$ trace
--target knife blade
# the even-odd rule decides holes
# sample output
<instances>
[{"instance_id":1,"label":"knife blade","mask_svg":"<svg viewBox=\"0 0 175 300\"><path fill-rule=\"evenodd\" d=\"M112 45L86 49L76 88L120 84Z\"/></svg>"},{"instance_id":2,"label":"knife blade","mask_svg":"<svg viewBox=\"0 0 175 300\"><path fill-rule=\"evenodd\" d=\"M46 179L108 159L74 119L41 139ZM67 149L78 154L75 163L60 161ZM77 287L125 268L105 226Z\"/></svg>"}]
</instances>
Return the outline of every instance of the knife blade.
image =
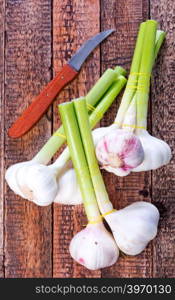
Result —
<instances>
[{"instance_id":1,"label":"knife blade","mask_svg":"<svg viewBox=\"0 0 175 300\"><path fill-rule=\"evenodd\" d=\"M22 136L30 130L39 120L47 110L50 105L51 105L55 98L62 89L77 76L80 70L82 65L91 52L105 39L113 32L116 30L111 29L99 33L85 42L76 52L69 61L60 71L55 77L54 79L50 81L40 93L32 102L29 106L15 122L8 131L8 135L12 138L18 138Z\"/></svg>"}]
</instances>

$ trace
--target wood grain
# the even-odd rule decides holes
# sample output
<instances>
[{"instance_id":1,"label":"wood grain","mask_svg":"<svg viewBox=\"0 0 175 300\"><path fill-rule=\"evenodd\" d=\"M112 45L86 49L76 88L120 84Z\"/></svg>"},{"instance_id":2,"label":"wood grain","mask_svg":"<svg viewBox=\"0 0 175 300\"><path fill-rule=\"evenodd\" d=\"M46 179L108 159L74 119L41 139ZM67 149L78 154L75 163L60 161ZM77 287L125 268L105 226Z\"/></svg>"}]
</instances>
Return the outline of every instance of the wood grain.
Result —
<instances>
[{"instance_id":1,"label":"wood grain","mask_svg":"<svg viewBox=\"0 0 175 300\"><path fill-rule=\"evenodd\" d=\"M71 56L83 42L100 31L99 14L99 0L77 0L73 1L69 0L62 2L58 0L54 0L53 5L53 48L54 72L58 72L62 66ZM84 214L81 206L77 207L68 207L55 204L54 207L54 224L53 267L53 277L101 277L101 271L92 272L75 263L70 256L69 251L69 243L74 234L83 229L83 224L86 224ZM90 88L100 76L100 56L99 49L96 49L91 55L87 61L83 66L82 70L77 79L75 80L60 93L58 97L57 102L54 107L54 128L56 129L60 123L58 116L57 104L62 102L69 101L74 98L85 95Z\"/></svg>"},{"instance_id":2,"label":"wood grain","mask_svg":"<svg viewBox=\"0 0 175 300\"><path fill-rule=\"evenodd\" d=\"M5 121L6 131L12 123L22 112L26 108L33 98L51 78L51 2L48 0L28 0L20 1L6 0L6 43L5 54L6 58L5 75ZM51 257L52 249L52 214L51 207L45 208L41 208L18 197L6 186L5 205L5 277L52 277L52 261ZM46 139L50 136L51 126L45 116L32 131L21 139L15 140L5 137L5 161L6 167L17 162L31 159L35 153L43 144Z\"/></svg>"},{"instance_id":3,"label":"wood grain","mask_svg":"<svg viewBox=\"0 0 175 300\"><path fill-rule=\"evenodd\" d=\"M160 23L160 27L167 32L166 41L161 52L155 68L152 89L152 131L153 135L166 141L170 145L173 156L170 164L153 172L152 173L152 195L153 201L160 211L161 217L158 237L154 242L154 252L153 277L174 277L175 275L175 227L174 228L175 220L174 198L175 192L175 130L175 92L174 88L175 76L175 47L174 40L175 24L174 20L175 14L175 2L172 0L156 0L151 2L151 17L155 19Z\"/></svg>"},{"instance_id":4,"label":"wood grain","mask_svg":"<svg viewBox=\"0 0 175 300\"><path fill-rule=\"evenodd\" d=\"M175 277L174 227L175 217L174 207L175 183L174 137L175 131L175 104L174 93L175 67L174 30L175 2L171 0L117 0L68 0L64 1L56 0L25 0L21 1L7 0L0 0L0 150L0 277L96 277ZM115 208L119 209L138 200L152 201L159 209L161 216L158 236L141 255L133 257L121 255L117 263L112 267L96 271L89 271L72 260L69 253L69 244L74 234L82 229L87 222L82 205L74 207L56 204L52 207L45 207L41 208L18 197L3 183L4 168L17 162L31 159L49 137L52 131L58 128L60 121L57 111L57 104L74 98L85 95L106 68L115 66L119 64L129 70L135 44L139 23L150 16L160 22L160 27L167 32L167 37L153 73L149 115L149 127L153 134L169 143L174 154L170 164L153 172L134 173L124 178L119 178L111 174L103 172L104 177L109 194ZM53 107L27 135L17 140L11 140L6 133L10 126L41 90L57 73L84 41L98 32L110 28L116 28L116 33L110 36L103 44L100 49L96 49L85 63L78 77L60 93ZM106 127L113 121L119 104L120 96L105 116L101 124Z\"/></svg>"},{"instance_id":5,"label":"wood grain","mask_svg":"<svg viewBox=\"0 0 175 300\"><path fill-rule=\"evenodd\" d=\"M5 6L5 2L4 0L0 0L0 75L1 73L0 80L0 278L4 277L3 253L4 241L4 217L3 219L4 213L4 179L3 181L4 175L4 22Z\"/></svg>"},{"instance_id":6,"label":"wood grain","mask_svg":"<svg viewBox=\"0 0 175 300\"><path fill-rule=\"evenodd\" d=\"M123 1L121 0L115 1L109 0L111 1L102 1L101 10L101 22L102 29L109 27L116 28L116 33L109 38L106 43L101 49L102 56L101 57L101 65L102 71L109 67L113 67L117 65L120 65L129 70L134 48L139 25L144 19L148 17L148 1L143 1L131 0ZM120 178L106 172L103 172L108 192L112 202L117 209L125 207L127 205L139 200L150 201L151 178L149 173L133 173L126 177ZM151 254L152 248L151 243L144 252L137 256L131 257L121 255L117 263L111 267L102 270L102 277L151 277L152 267L152 261ZM119 103L119 99L113 105L101 122L102 126L111 124L114 119Z\"/></svg>"}]
</instances>

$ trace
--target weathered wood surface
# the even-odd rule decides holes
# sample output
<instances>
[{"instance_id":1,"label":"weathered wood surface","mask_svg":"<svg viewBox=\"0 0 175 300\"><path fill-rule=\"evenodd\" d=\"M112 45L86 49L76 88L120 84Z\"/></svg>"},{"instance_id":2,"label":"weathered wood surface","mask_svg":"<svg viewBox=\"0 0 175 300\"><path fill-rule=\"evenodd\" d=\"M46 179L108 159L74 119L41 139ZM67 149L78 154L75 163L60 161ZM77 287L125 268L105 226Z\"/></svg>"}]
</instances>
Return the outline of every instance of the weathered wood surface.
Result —
<instances>
[{"instance_id":1,"label":"weathered wood surface","mask_svg":"<svg viewBox=\"0 0 175 300\"><path fill-rule=\"evenodd\" d=\"M100 14L99 7L99 1L97 0L90 1L82 0L69 1L69 0L62 2L58 0L55 0L53 10L53 60L54 72L57 72L62 66L71 56L82 43L92 36L99 32L100 28L99 18ZM83 226L86 222L84 216L82 206L76 207L68 207L55 204L54 207L54 224L53 263L53 277L100 277L102 272L98 271L92 272L87 270L73 261L69 253L69 246L72 236L83 228ZM100 54L99 49L96 49L84 64L82 70L77 78L60 93L54 107L54 128L56 129L60 123L58 119L58 109L57 104L63 102L71 100L69 99L85 95L93 84L100 76Z\"/></svg>"},{"instance_id":2,"label":"weathered wood surface","mask_svg":"<svg viewBox=\"0 0 175 300\"><path fill-rule=\"evenodd\" d=\"M5 8L4 4L5 4L3 0L1 0L0 3L0 75L1 73L0 80L0 278L5 276L4 275L4 269L3 252L4 242L3 221L4 213L4 178L3 180L4 174L4 110L4 59L4 20Z\"/></svg>"},{"instance_id":3,"label":"weathered wood surface","mask_svg":"<svg viewBox=\"0 0 175 300\"><path fill-rule=\"evenodd\" d=\"M85 94L105 69L119 64L129 70L139 23L150 16L160 22L161 28L168 32L166 42L158 59L152 79L152 87L150 111L150 128L155 136L161 137L169 143L174 153L174 128L175 123L174 86L175 73L174 62L174 26L175 4L173 0L120 0L116 1L110 0L75 0L71 1L29 0L18 1L8 0L0 0L0 70L1 74L0 83L0 130L1 178L3 178L3 170L13 163L30 159L48 138L53 130L59 126L60 122L57 112L57 104ZM86 221L82 206L68 207L56 204L51 207L40 208L14 195L4 183L1 179L0 186L0 277L152 277L174 277L174 234L174 216L173 203L175 191L174 158L171 164L154 172L136 173L124 178L117 178L111 174L103 172L104 177L110 197L115 207L119 208L138 200L150 201L156 204L161 213L161 219L158 236L141 255L134 257L125 256L120 258L117 264L109 268L93 272L87 270L73 261L70 256L68 249L71 238L77 232L82 229ZM116 33L109 37L100 48L96 49L83 66L82 70L78 77L60 93L53 107L53 117L50 122L45 115L41 120L29 133L19 140L11 140L4 134L15 119L28 105L32 99L63 65L82 42L94 34L108 28L117 28ZM119 98L106 115L101 124L108 125L114 120L119 102Z\"/></svg>"},{"instance_id":4,"label":"weathered wood surface","mask_svg":"<svg viewBox=\"0 0 175 300\"><path fill-rule=\"evenodd\" d=\"M6 0L6 25L5 70L5 129L7 130L12 123L28 105L32 99L51 78L51 2L48 0L32 0L20 1ZM6 186L5 197L5 218L4 222L5 230L5 243L4 247L5 261L5 277L52 277L52 261L51 257L52 249L52 211L51 207L41 208L18 197ZM30 159L40 148L50 135L51 131L51 125L45 117L23 138L15 140L5 137L5 166L6 168L13 163Z\"/></svg>"},{"instance_id":5,"label":"weathered wood surface","mask_svg":"<svg viewBox=\"0 0 175 300\"><path fill-rule=\"evenodd\" d=\"M175 195L175 119L175 88L174 84L175 80L175 24L174 20L175 14L175 2L170 0L165 1L161 0L159 1L155 0L152 4L150 13L152 18L154 18L160 22L161 28L167 32L166 41L158 60L154 73L154 83L152 86L152 134L166 141L171 147L173 153L173 157L170 164L153 172L152 173L152 200L158 207L161 213L161 217L158 236L154 242L153 255L154 260L153 269L153 277L175 277L175 225L175 209L174 205Z\"/></svg>"},{"instance_id":6,"label":"weathered wood surface","mask_svg":"<svg viewBox=\"0 0 175 300\"><path fill-rule=\"evenodd\" d=\"M142 20L148 18L148 1L141 1L133 0L124 1L120 0L116 1L110 0L102 4L101 9L101 13L102 29L110 27L113 28L117 28L116 33L111 36L102 48L101 66L103 71L109 67L113 67L117 65L121 65L128 70L129 70L134 48L139 25ZM151 183L151 178L149 172L140 174L141 173L133 173L126 177L117 177L111 173L103 172L104 177L111 201L117 209L122 208L135 201L142 200L150 201L149 191ZM144 252L137 256L132 257L128 256L121 256L118 261L114 266L102 270L102 277L151 277L152 266L151 247L151 243ZM102 126L110 125L114 120L117 110L120 101L116 101L101 122Z\"/></svg>"}]
</instances>

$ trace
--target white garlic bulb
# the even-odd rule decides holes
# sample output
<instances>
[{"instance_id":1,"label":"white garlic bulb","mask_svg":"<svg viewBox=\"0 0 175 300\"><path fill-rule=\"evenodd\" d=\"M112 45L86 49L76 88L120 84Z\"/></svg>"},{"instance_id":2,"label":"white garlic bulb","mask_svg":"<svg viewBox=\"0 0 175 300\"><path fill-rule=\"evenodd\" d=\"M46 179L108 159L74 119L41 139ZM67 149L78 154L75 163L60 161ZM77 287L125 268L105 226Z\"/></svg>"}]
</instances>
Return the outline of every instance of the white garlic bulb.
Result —
<instances>
[{"instance_id":1,"label":"white garlic bulb","mask_svg":"<svg viewBox=\"0 0 175 300\"><path fill-rule=\"evenodd\" d=\"M159 218L159 213L157 208L152 204L144 201L140 201L132 204L122 209L105 216L105 219L109 225L111 229L118 247L126 254L131 255L136 255L142 252L150 241L155 238L157 233L157 229Z\"/></svg>"},{"instance_id":2,"label":"white garlic bulb","mask_svg":"<svg viewBox=\"0 0 175 300\"><path fill-rule=\"evenodd\" d=\"M52 203L56 196L58 187L57 182L56 174L54 169L48 167L41 164L34 164L36 165L26 166L25 165L20 168L19 169L16 175L18 184L23 195L25 195L25 198L33 202L38 205L43 206L49 205Z\"/></svg>"},{"instance_id":3,"label":"white garlic bulb","mask_svg":"<svg viewBox=\"0 0 175 300\"><path fill-rule=\"evenodd\" d=\"M119 255L119 251L117 246L111 234L107 231L102 222L97 224L88 224L87 227L75 235L71 241L69 250L72 257L74 259L79 263L87 268L91 270L96 270L113 265L117 260Z\"/></svg>"},{"instance_id":4,"label":"white garlic bulb","mask_svg":"<svg viewBox=\"0 0 175 300\"><path fill-rule=\"evenodd\" d=\"M69 151L67 147L54 163L48 166L41 164L36 160L32 160L15 164L9 167L6 171L5 178L9 186L15 193L23 198L33 202L40 206L44 206L49 205L53 202L68 205L76 205L82 203L82 198L77 181L75 172L72 166L72 163L67 161L69 158ZM94 134L94 140L97 141L101 135L98 134L98 127Z\"/></svg>"},{"instance_id":5,"label":"white garlic bulb","mask_svg":"<svg viewBox=\"0 0 175 300\"><path fill-rule=\"evenodd\" d=\"M25 161L27 162L23 162L17 163L11 166L7 169L5 174L5 178L11 190L13 190L15 194L16 194L26 199L25 195L22 191L18 182L17 177L18 172L20 168L22 168L24 166L30 166L36 164L32 161ZM25 177L25 174L24 175Z\"/></svg>"},{"instance_id":6,"label":"white garlic bulb","mask_svg":"<svg viewBox=\"0 0 175 300\"><path fill-rule=\"evenodd\" d=\"M71 164L68 164L67 168L64 169L59 175L57 179L58 189L57 194L54 200L55 203L58 203L66 205L77 205L82 203L82 197L77 180L75 171Z\"/></svg>"},{"instance_id":7,"label":"white garlic bulb","mask_svg":"<svg viewBox=\"0 0 175 300\"><path fill-rule=\"evenodd\" d=\"M131 171L136 172L138 172L152 170L159 168L164 165L168 164L172 156L170 147L167 143L157 138L150 135L147 130L137 130L136 134L140 140L144 151L144 159L142 163Z\"/></svg>"},{"instance_id":8,"label":"white garlic bulb","mask_svg":"<svg viewBox=\"0 0 175 300\"><path fill-rule=\"evenodd\" d=\"M96 146L101 139L110 132L117 127L115 124L113 124L107 127L99 127L93 130L92 132L93 142L94 142L94 146Z\"/></svg>"},{"instance_id":9,"label":"white garlic bulb","mask_svg":"<svg viewBox=\"0 0 175 300\"><path fill-rule=\"evenodd\" d=\"M144 158L144 154L142 145L138 137L131 132L123 129L113 129L104 136L98 143L96 147L96 154L99 161L104 169L115 174L119 176L125 176L129 174L133 168L139 166L142 162Z\"/></svg>"},{"instance_id":10,"label":"white garlic bulb","mask_svg":"<svg viewBox=\"0 0 175 300\"><path fill-rule=\"evenodd\" d=\"M136 101L135 97L134 97L124 117L124 121L122 127L123 128L118 128L117 124L114 124L109 127L104 128L100 137L95 144L96 146L96 154L98 161L102 164L102 168L119 176L125 176L129 174L133 169L141 164L144 158L144 153L142 145L139 138L134 134L134 126L136 122ZM127 125L127 127L124 126Z\"/></svg>"},{"instance_id":11,"label":"white garlic bulb","mask_svg":"<svg viewBox=\"0 0 175 300\"><path fill-rule=\"evenodd\" d=\"M57 176L58 189L57 194L54 200L55 203L58 203L66 205L75 205L82 204L82 198L81 194L74 169L71 162L69 162L65 164L65 165L62 169ZM91 132L93 136L94 145L96 145L100 138L104 136L109 130L112 130L108 127L104 127L100 128L97 128ZM62 160L61 156L60 156L55 163L59 164L59 161ZM67 187L67 183L69 183L69 188ZM114 125L110 126L111 127Z\"/></svg>"},{"instance_id":12,"label":"white garlic bulb","mask_svg":"<svg viewBox=\"0 0 175 300\"><path fill-rule=\"evenodd\" d=\"M60 172L63 171L67 161L67 158L69 158L69 153L68 149L61 155L61 159L56 160L54 164L46 166L36 161L35 159L30 161L18 163L13 165L6 170L5 178L7 182L10 187L15 193L28 200L33 202L38 205L43 206L49 205L54 202L58 191L58 185L57 178Z\"/></svg>"},{"instance_id":13,"label":"white garlic bulb","mask_svg":"<svg viewBox=\"0 0 175 300\"><path fill-rule=\"evenodd\" d=\"M54 200L56 196L58 187L55 169L35 162L31 160L31 161L19 163L14 165L7 169L5 176L6 181L12 190L18 195L28 200L33 202L38 205L45 206L51 204Z\"/></svg>"}]
</instances>

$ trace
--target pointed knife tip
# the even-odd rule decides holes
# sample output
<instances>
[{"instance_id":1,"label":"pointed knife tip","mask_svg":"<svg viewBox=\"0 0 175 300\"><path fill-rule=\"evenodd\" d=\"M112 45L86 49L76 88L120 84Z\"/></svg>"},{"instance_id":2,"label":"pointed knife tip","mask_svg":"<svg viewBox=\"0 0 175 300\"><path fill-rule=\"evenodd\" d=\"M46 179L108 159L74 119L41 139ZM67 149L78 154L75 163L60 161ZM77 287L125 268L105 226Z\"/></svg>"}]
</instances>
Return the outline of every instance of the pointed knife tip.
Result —
<instances>
[{"instance_id":1,"label":"pointed knife tip","mask_svg":"<svg viewBox=\"0 0 175 300\"><path fill-rule=\"evenodd\" d=\"M111 29L106 30L106 33L110 34L116 31L117 30L113 28Z\"/></svg>"},{"instance_id":2,"label":"pointed knife tip","mask_svg":"<svg viewBox=\"0 0 175 300\"><path fill-rule=\"evenodd\" d=\"M111 29L106 30L100 33L103 34L105 37L106 38L114 32L117 30L113 28Z\"/></svg>"}]
</instances>

